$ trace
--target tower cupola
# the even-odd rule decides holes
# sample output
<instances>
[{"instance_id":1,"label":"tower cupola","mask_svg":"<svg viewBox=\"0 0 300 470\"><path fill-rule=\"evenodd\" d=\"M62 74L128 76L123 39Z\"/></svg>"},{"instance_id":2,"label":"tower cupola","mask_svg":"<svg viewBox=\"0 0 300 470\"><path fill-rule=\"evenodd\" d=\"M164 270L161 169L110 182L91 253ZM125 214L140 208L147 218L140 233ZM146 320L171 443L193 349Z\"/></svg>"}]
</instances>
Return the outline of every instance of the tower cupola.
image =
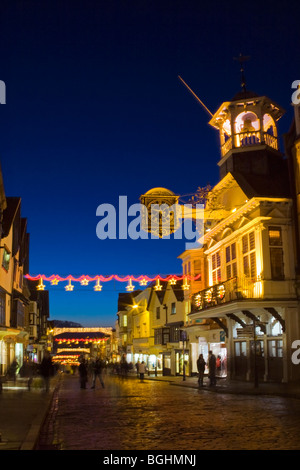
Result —
<instances>
[{"instance_id":1,"label":"tower cupola","mask_svg":"<svg viewBox=\"0 0 300 470\"><path fill-rule=\"evenodd\" d=\"M277 127L277 121L284 115L284 110L274 102L265 96L260 96L250 91L242 90L230 101L224 102L210 120L209 124L219 131L220 139L221 160L219 162L221 176L224 176L228 171L257 172L261 173L268 169L258 165L258 160L262 158L262 154L267 155L276 154L281 155L279 151Z\"/></svg>"}]
</instances>

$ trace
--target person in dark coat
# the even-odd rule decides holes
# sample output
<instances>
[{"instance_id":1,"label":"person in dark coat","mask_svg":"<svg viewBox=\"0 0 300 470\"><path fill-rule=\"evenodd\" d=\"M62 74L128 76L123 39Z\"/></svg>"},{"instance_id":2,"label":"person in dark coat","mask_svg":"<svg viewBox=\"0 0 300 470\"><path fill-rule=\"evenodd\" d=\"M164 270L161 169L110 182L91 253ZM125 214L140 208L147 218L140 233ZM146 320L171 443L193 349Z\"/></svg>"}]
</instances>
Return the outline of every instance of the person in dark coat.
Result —
<instances>
[{"instance_id":1,"label":"person in dark coat","mask_svg":"<svg viewBox=\"0 0 300 470\"><path fill-rule=\"evenodd\" d=\"M87 365L85 359L82 359L79 366L78 371L79 369L80 383L80 388L85 389L88 379L88 372Z\"/></svg>"},{"instance_id":2,"label":"person in dark coat","mask_svg":"<svg viewBox=\"0 0 300 470\"><path fill-rule=\"evenodd\" d=\"M40 367L40 373L44 379L44 383L46 392L48 392L50 387L50 381L51 377L53 374L53 366L52 359L49 352L45 351Z\"/></svg>"},{"instance_id":3,"label":"person in dark coat","mask_svg":"<svg viewBox=\"0 0 300 470\"><path fill-rule=\"evenodd\" d=\"M104 366L104 365L101 359L99 358L97 358L95 362L93 364L93 380L92 387L90 388L94 389L96 384L96 380L98 376L98 378L103 388L105 387L102 374Z\"/></svg>"},{"instance_id":4,"label":"person in dark coat","mask_svg":"<svg viewBox=\"0 0 300 470\"><path fill-rule=\"evenodd\" d=\"M212 351L209 351L209 358L208 362L209 370L210 386L212 386L216 385L216 358Z\"/></svg>"},{"instance_id":5,"label":"person in dark coat","mask_svg":"<svg viewBox=\"0 0 300 470\"><path fill-rule=\"evenodd\" d=\"M203 354L200 354L198 359L197 362L197 367L199 376L198 377L198 382L199 386L203 386L203 380L205 368L206 363L203 357Z\"/></svg>"}]
</instances>

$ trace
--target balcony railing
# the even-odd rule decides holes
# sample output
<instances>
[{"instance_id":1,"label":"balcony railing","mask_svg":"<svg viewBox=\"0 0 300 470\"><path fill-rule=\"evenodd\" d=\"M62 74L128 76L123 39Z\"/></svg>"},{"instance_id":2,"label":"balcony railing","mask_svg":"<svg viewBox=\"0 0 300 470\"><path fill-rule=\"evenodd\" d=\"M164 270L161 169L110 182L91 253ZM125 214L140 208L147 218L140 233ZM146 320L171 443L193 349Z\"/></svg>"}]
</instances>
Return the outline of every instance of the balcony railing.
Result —
<instances>
[{"instance_id":1,"label":"balcony railing","mask_svg":"<svg viewBox=\"0 0 300 470\"><path fill-rule=\"evenodd\" d=\"M254 131L250 132L245 132L234 134L234 141L231 136L230 136L226 142L222 145L221 150L222 157L227 154L227 152L233 148L242 148L254 145L261 144L259 143L265 144L274 149L278 150L278 142L276 137L266 132Z\"/></svg>"},{"instance_id":2,"label":"balcony railing","mask_svg":"<svg viewBox=\"0 0 300 470\"><path fill-rule=\"evenodd\" d=\"M262 288L261 281L244 278L235 277L223 282L205 289L193 295L192 300L192 312L195 312L221 304L236 300L249 299L256 299L262 297Z\"/></svg>"}]
</instances>

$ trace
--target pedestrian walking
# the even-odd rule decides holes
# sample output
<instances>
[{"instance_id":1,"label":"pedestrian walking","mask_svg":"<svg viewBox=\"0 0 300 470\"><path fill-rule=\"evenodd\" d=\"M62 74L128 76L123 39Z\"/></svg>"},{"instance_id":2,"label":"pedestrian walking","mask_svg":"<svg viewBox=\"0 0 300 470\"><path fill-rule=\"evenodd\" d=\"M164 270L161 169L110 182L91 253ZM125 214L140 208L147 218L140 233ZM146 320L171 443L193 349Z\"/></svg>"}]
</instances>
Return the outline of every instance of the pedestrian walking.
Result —
<instances>
[{"instance_id":1,"label":"pedestrian walking","mask_svg":"<svg viewBox=\"0 0 300 470\"><path fill-rule=\"evenodd\" d=\"M222 363L221 361L221 357L219 354L216 359L216 367L217 375L220 376L221 374L221 367Z\"/></svg>"},{"instance_id":2,"label":"pedestrian walking","mask_svg":"<svg viewBox=\"0 0 300 470\"><path fill-rule=\"evenodd\" d=\"M216 358L212 351L209 351L209 358L208 362L209 370L210 386L212 386L216 385Z\"/></svg>"},{"instance_id":3,"label":"pedestrian walking","mask_svg":"<svg viewBox=\"0 0 300 470\"><path fill-rule=\"evenodd\" d=\"M123 356L120 364L120 368L121 376L123 377L127 377L128 371L128 364L125 356Z\"/></svg>"},{"instance_id":4,"label":"pedestrian walking","mask_svg":"<svg viewBox=\"0 0 300 470\"><path fill-rule=\"evenodd\" d=\"M198 382L199 386L203 386L203 380L205 369L206 362L205 361L203 357L203 354L200 354L198 360L197 360L198 378Z\"/></svg>"},{"instance_id":5,"label":"pedestrian walking","mask_svg":"<svg viewBox=\"0 0 300 470\"><path fill-rule=\"evenodd\" d=\"M104 366L103 361L99 358L97 358L95 362L93 364L93 380L92 387L90 388L94 389L96 385L96 381L98 377L103 389L105 387L103 379L103 374L102 376Z\"/></svg>"},{"instance_id":6,"label":"pedestrian walking","mask_svg":"<svg viewBox=\"0 0 300 470\"><path fill-rule=\"evenodd\" d=\"M87 364L84 358L83 358L80 363L79 367L78 368L80 379L80 388L85 389L86 389L86 385L88 380L88 373Z\"/></svg>"},{"instance_id":7,"label":"pedestrian walking","mask_svg":"<svg viewBox=\"0 0 300 470\"><path fill-rule=\"evenodd\" d=\"M139 365L138 368L141 381L142 380L144 380L144 375L146 372L146 366L143 360Z\"/></svg>"},{"instance_id":8,"label":"pedestrian walking","mask_svg":"<svg viewBox=\"0 0 300 470\"><path fill-rule=\"evenodd\" d=\"M40 367L40 373L42 376L44 381L45 391L48 392L50 388L50 381L51 377L53 374L53 366L52 359L50 355L49 351L45 351Z\"/></svg>"},{"instance_id":9,"label":"pedestrian walking","mask_svg":"<svg viewBox=\"0 0 300 470\"><path fill-rule=\"evenodd\" d=\"M12 379L13 379L14 383L16 383L16 380L17 372L19 365L15 358L10 367L10 371Z\"/></svg>"}]
</instances>

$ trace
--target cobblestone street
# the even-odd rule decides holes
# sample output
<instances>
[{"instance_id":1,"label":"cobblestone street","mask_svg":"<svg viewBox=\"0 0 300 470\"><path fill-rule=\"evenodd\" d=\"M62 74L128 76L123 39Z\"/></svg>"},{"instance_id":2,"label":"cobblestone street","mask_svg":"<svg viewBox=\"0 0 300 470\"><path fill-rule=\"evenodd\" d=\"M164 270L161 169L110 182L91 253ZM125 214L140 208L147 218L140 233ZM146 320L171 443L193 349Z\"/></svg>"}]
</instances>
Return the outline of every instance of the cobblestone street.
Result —
<instances>
[{"instance_id":1,"label":"cobblestone street","mask_svg":"<svg viewBox=\"0 0 300 470\"><path fill-rule=\"evenodd\" d=\"M136 377L123 378L105 375L105 389L98 383L96 389L91 389L90 383L85 390L80 389L78 377L64 375L54 398L52 407L41 434L39 449L84 450L211 450L215 449L224 450L300 450L299 420L300 416L300 400L291 398L224 394L216 393L203 389L199 390L191 388L171 385L167 382L146 380L142 382Z\"/></svg>"}]
</instances>

